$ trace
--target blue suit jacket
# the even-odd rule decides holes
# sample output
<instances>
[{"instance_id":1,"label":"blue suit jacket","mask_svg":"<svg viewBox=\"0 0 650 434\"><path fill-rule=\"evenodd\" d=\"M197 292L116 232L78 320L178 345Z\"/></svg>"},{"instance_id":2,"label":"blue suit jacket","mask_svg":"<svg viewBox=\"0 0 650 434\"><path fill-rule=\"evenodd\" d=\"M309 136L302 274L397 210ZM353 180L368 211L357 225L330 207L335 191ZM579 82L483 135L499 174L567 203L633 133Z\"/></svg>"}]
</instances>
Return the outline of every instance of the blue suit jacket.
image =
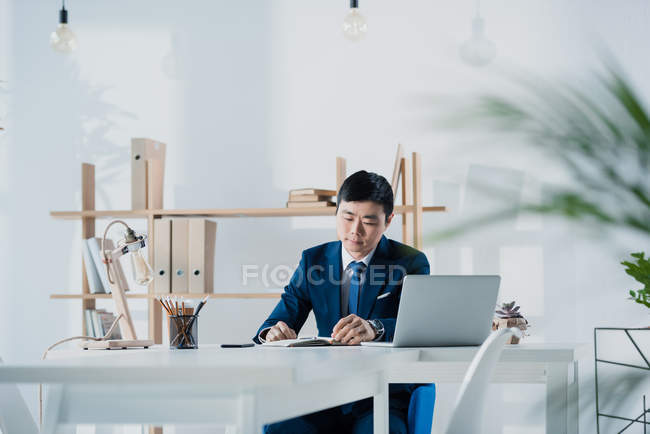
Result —
<instances>
[{"instance_id":1,"label":"blue suit jacket","mask_svg":"<svg viewBox=\"0 0 650 434\"><path fill-rule=\"evenodd\" d=\"M319 336L330 336L335 325L341 318L341 309L340 290L342 266L341 261L342 242L337 241L323 244L304 251L299 265L282 295L281 299L266 321L261 325L253 340L259 344L258 336L261 330L274 325L279 321L283 321L298 334L308 316L309 312L313 310L317 324ZM358 315L365 319L378 319L383 323L385 330L383 340L392 341L401 293L403 277L407 274L429 274L430 268L426 256L420 251L382 236L368 267L364 285L360 295Z\"/></svg>"}]
</instances>

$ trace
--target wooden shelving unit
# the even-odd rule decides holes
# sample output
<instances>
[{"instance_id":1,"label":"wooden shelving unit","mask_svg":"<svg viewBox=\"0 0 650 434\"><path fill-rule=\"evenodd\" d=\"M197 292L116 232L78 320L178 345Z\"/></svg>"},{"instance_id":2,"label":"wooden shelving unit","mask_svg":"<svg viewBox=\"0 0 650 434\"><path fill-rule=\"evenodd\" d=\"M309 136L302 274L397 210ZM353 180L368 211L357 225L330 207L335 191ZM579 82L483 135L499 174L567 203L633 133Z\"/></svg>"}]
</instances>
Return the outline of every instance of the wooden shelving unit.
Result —
<instances>
[{"instance_id":1,"label":"wooden shelving unit","mask_svg":"<svg viewBox=\"0 0 650 434\"><path fill-rule=\"evenodd\" d=\"M246 208L224 209L189 209L95 210L95 169L93 164L82 163L82 211L50 211L51 218L67 220L80 220L82 224L82 239L95 236L95 224L97 219L146 219L149 245L153 245L155 219L172 216L215 218L307 217L314 216L335 216L335 208ZM402 217L403 242L418 248L422 248L422 218L424 212L443 212L447 209L443 206L423 206L421 196L422 187L421 176L421 166L419 154L413 152L411 165L408 158L403 158L400 145L393 175L393 189L397 194L397 186L401 177L401 205L395 205L394 213ZM127 294L127 298L148 300L149 338L158 344L162 343L162 316L161 307L155 297L154 283L149 284L148 293ZM110 298L110 294L90 294L84 267L82 267L82 286L80 294L52 294L49 298L59 300L82 300L81 316L82 322L82 332L86 331L84 309L95 309L96 300ZM233 299L271 299L280 297L279 293L209 293L210 298ZM346 160L338 156L337 161L337 189L345 177ZM148 163L147 168L148 203L153 203L153 171ZM184 294L185 298L203 298L206 294ZM154 250L148 249L149 262L154 263Z\"/></svg>"}]
</instances>

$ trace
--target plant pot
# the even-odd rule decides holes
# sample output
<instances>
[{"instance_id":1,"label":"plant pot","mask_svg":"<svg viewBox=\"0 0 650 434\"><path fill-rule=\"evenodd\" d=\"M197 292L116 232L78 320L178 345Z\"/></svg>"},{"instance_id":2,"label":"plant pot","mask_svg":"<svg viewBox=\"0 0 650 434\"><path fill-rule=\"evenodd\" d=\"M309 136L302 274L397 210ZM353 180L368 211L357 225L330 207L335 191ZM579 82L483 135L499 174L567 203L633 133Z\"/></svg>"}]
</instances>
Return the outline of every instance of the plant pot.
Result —
<instances>
[{"instance_id":1,"label":"plant pot","mask_svg":"<svg viewBox=\"0 0 650 434\"><path fill-rule=\"evenodd\" d=\"M500 318L493 318L492 329L494 331L499 329L515 327L519 328L524 333L527 329L528 325L527 321L523 318L508 318L504 319ZM518 344L520 339L515 336L511 336L506 343L509 344Z\"/></svg>"}]
</instances>

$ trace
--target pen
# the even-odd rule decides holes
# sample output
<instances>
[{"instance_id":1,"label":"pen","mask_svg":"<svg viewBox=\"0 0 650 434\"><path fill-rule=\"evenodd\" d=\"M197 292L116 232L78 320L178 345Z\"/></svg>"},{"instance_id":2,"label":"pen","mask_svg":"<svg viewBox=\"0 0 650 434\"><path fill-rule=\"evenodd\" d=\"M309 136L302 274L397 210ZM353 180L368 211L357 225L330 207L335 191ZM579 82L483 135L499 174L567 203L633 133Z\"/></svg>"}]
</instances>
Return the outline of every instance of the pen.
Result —
<instances>
[{"instance_id":1,"label":"pen","mask_svg":"<svg viewBox=\"0 0 650 434\"><path fill-rule=\"evenodd\" d=\"M209 296L205 296L197 306L196 306L192 317L188 323L186 327L187 330L191 330L191 328L198 314L203 307L207 302Z\"/></svg>"},{"instance_id":2,"label":"pen","mask_svg":"<svg viewBox=\"0 0 650 434\"><path fill-rule=\"evenodd\" d=\"M209 297L210 296L205 296L201 301L196 307L194 311L193 315L198 315L198 314L205 304L206 304Z\"/></svg>"}]
</instances>

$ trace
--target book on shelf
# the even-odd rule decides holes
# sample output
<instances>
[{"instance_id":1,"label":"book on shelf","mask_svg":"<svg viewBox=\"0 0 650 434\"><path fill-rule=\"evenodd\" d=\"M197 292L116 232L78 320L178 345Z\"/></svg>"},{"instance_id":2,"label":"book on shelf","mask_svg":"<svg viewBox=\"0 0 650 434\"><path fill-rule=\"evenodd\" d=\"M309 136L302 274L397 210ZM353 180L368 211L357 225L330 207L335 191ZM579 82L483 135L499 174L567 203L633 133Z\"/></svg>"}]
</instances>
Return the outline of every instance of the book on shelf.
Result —
<instances>
[{"instance_id":1,"label":"book on shelf","mask_svg":"<svg viewBox=\"0 0 650 434\"><path fill-rule=\"evenodd\" d=\"M84 311L85 323L85 335L88 336L95 337L94 332L94 328L92 314L93 309L85 309Z\"/></svg>"},{"instance_id":2,"label":"book on shelf","mask_svg":"<svg viewBox=\"0 0 650 434\"><path fill-rule=\"evenodd\" d=\"M93 328L93 335L91 336L98 337L103 337L104 333L103 332L103 327L101 321L100 323L100 318L97 312L94 308L91 312Z\"/></svg>"},{"instance_id":3,"label":"book on shelf","mask_svg":"<svg viewBox=\"0 0 650 434\"><path fill-rule=\"evenodd\" d=\"M289 201L294 202L310 202L329 201L333 201L336 199L332 196L318 195L304 194L306 195L295 195L289 197Z\"/></svg>"},{"instance_id":4,"label":"book on shelf","mask_svg":"<svg viewBox=\"0 0 650 434\"><path fill-rule=\"evenodd\" d=\"M309 188L302 188L300 189L294 189L290 190L289 195L291 199L294 196L309 195L328 196L336 196L337 192L334 190L325 189Z\"/></svg>"},{"instance_id":5,"label":"book on shelf","mask_svg":"<svg viewBox=\"0 0 650 434\"><path fill-rule=\"evenodd\" d=\"M337 203L330 201L307 202L298 202L288 201L286 205L288 209L289 208L306 208L329 207L335 207Z\"/></svg>"},{"instance_id":6,"label":"book on shelf","mask_svg":"<svg viewBox=\"0 0 650 434\"><path fill-rule=\"evenodd\" d=\"M303 347L326 346L341 346L346 345L331 338L325 337L302 337L295 339L290 339L268 342L263 343L264 346L295 347Z\"/></svg>"},{"instance_id":7,"label":"book on shelf","mask_svg":"<svg viewBox=\"0 0 650 434\"><path fill-rule=\"evenodd\" d=\"M112 312L108 312L104 309L85 309L84 313L86 322L86 335L99 338L104 336L108 331L115 320L115 316ZM121 339L122 337L118 323L108 339Z\"/></svg>"},{"instance_id":8,"label":"book on shelf","mask_svg":"<svg viewBox=\"0 0 650 434\"><path fill-rule=\"evenodd\" d=\"M100 274L97 269L90 249L85 239L82 244L83 261L90 292L92 294L99 294L106 293ZM107 291L110 292L110 286Z\"/></svg>"},{"instance_id":9,"label":"book on shelf","mask_svg":"<svg viewBox=\"0 0 650 434\"><path fill-rule=\"evenodd\" d=\"M103 309L99 309L96 311L100 321L102 332L101 336L104 336L108 331L116 318L114 314ZM109 337L109 339L122 339L121 331L118 323Z\"/></svg>"}]
</instances>

